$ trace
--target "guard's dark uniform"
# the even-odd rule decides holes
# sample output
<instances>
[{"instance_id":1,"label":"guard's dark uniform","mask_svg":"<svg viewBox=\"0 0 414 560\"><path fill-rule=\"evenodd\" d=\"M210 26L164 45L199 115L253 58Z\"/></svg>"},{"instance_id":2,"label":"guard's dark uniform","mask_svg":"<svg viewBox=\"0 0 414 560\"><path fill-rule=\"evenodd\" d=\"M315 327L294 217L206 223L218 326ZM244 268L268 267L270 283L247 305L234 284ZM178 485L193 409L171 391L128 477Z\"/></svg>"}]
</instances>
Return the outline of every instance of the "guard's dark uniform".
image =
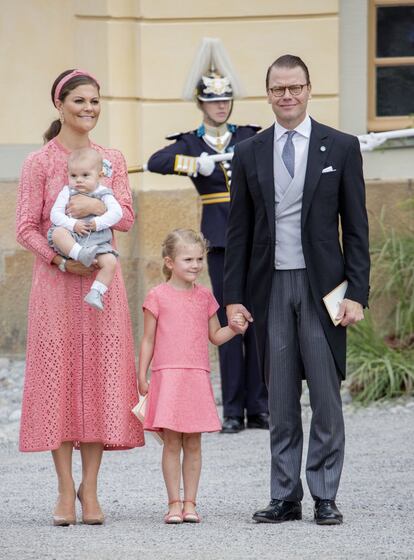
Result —
<instances>
[{"instance_id":1,"label":"guard's dark uniform","mask_svg":"<svg viewBox=\"0 0 414 560\"><path fill-rule=\"evenodd\" d=\"M251 324L243 336L237 336L219 348L220 363L224 416L244 417L246 409L247 416L268 412L267 391L259 371L253 328ZM201 230L209 243L208 266L214 294L220 306L218 314L222 327L228 323L223 305L223 286L224 254L226 243L226 232L230 201L231 162L216 163L213 173L209 176L198 175L194 177L190 177L201 198L203 205L201 224ZM177 174L176 157L181 155L199 157L204 151L210 155L219 153L203 140L205 133L204 124L197 129L190 132L172 135L166 138L176 142L152 154L147 164L149 171L164 174ZM227 124L227 129L232 135L225 152L233 152L235 144L256 134L260 127L252 125L242 126Z\"/></svg>"}]
</instances>

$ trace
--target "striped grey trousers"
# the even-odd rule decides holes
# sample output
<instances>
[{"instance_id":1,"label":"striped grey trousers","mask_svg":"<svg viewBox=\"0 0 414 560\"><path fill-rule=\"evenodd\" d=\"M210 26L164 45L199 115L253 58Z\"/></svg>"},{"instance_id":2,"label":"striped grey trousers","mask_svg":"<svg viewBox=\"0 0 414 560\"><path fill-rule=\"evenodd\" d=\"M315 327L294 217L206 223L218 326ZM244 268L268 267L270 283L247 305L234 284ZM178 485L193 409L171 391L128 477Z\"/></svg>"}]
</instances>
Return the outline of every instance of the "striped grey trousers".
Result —
<instances>
[{"instance_id":1,"label":"striped grey trousers","mask_svg":"<svg viewBox=\"0 0 414 560\"><path fill-rule=\"evenodd\" d=\"M302 390L302 376L306 379L309 391L312 412L306 468L306 476L309 489L314 498L335 499L342 471L345 439L340 388L341 381L313 301L308 280L306 269L293 270L274 270L268 320L268 328L265 363L265 378L269 394L271 462L271 498L292 501L300 501L304 495L300 477L303 443L300 399Z\"/></svg>"}]
</instances>

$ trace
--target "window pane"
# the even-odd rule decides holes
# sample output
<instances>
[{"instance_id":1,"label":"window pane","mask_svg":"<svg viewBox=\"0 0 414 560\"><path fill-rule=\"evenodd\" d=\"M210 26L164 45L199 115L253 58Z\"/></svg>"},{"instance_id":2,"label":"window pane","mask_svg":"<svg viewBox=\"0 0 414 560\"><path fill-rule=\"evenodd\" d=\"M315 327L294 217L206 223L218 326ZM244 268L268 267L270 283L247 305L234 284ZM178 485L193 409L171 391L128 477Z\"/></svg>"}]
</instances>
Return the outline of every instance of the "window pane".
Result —
<instances>
[{"instance_id":1,"label":"window pane","mask_svg":"<svg viewBox=\"0 0 414 560\"><path fill-rule=\"evenodd\" d=\"M377 7L377 57L414 56L414 6L399 6L395 7Z\"/></svg>"},{"instance_id":2,"label":"window pane","mask_svg":"<svg viewBox=\"0 0 414 560\"><path fill-rule=\"evenodd\" d=\"M377 67L377 116L400 116L414 114L414 66L393 66L389 67Z\"/></svg>"}]
</instances>

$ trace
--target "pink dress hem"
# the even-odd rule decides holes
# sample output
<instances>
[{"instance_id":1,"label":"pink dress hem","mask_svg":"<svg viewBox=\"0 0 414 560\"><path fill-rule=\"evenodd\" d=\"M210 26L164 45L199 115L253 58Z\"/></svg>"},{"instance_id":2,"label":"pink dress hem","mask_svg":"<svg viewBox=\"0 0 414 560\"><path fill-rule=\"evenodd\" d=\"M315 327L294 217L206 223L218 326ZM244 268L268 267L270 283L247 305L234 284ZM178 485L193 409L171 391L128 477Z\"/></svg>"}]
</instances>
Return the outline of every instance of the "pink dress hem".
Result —
<instances>
[{"instance_id":1,"label":"pink dress hem","mask_svg":"<svg viewBox=\"0 0 414 560\"><path fill-rule=\"evenodd\" d=\"M144 422L144 430L153 431L160 431L167 429L182 433L201 433L216 432L221 430L221 424L215 403L209 372L205 370L193 369L165 369L152 371L145 417Z\"/></svg>"}]
</instances>

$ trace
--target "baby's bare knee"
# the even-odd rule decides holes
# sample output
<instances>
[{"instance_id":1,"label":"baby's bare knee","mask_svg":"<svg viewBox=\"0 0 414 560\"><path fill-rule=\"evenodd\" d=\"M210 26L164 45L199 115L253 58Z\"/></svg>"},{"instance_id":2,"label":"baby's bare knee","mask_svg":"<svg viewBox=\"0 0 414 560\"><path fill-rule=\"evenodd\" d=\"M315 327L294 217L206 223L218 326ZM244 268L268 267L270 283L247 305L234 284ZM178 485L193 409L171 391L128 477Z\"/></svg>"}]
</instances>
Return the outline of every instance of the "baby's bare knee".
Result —
<instances>
[{"instance_id":1,"label":"baby's bare knee","mask_svg":"<svg viewBox=\"0 0 414 560\"><path fill-rule=\"evenodd\" d=\"M117 258L114 254L110 253L105 254L97 255L98 264L100 268L104 268L109 271L115 271L117 263Z\"/></svg>"},{"instance_id":2,"label":"baby's bare knee","mask_svg":"<svg viewBox=\"0 0 414 560\"><path fill-rule=\"evenodd\" d=\"M64 227L58 226L54 228L52 232L52 240L55 242L60 239L61 239L63 235L66 235L67 231Z\"/></svg>"}]
</instances>

